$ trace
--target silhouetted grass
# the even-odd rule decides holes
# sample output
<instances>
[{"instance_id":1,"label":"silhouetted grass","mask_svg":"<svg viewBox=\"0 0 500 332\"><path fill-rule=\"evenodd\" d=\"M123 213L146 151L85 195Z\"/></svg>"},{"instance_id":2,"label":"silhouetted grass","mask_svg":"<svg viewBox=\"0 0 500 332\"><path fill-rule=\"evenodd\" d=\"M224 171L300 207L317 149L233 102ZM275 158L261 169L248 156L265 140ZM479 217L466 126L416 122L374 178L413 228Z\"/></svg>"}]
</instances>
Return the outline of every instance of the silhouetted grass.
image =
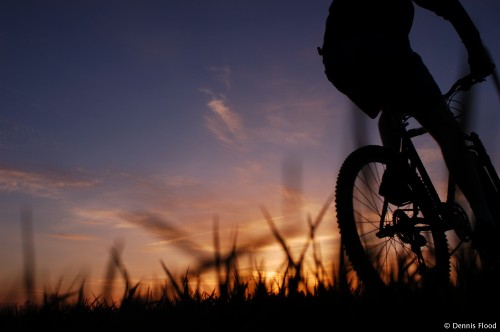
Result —
<instances>
[{"instance_id":1,"label":"silhouetted grass","mask_svg":"<svg viewBox=\"0 0 500 332\"><path fill-rule=\"evenodd\" d=\"M497 276L478 269L473 257L465 250L457 252L454 267L456 274L456 281L445 289L434 289L418 288L393 279L385 290L368 290L355 279L347 261L340 250L334 275L328 275L322 263L318 245L315 240L315 233L325 214L325 209L321 210L316 219L308 218L309 234L298 258L294 258L285 239L277 229L268 211L262 206L262 211L276 240L281 246L286 258L281 279L267 279L264 271L256 265L254 275L244 275L238 267L238 252L235 241L231 251L225 255L220 252L218 220L214 219L214 256L213 260L218 282L216 288L210 293L201 291L199 284L193 288L192 278L200 278L199 274L188 271L181 276L174 275L163 262L160 263L167 277L160 289L143 289L140 283L132 284L125 264L121 258L121 244L117 243L111 250L108 272L109 280L113 280L117 271L125 282L125 289L120 301L112 300L113 282L108 283L102 294L89 298L85 297L85 283L83 279L74 291L61 292L59 287L52 293L44 295L42 303L36 304L28 300L26 304L0 307L0 331L144 331L156 329L167 331L295 331L299 330L360 331L368 328L400 331L417 330L444 330L444 323L497 323L499 291ZM304 257L309 253L313 258L314 265L305 276Z\"/></svg>"}]
</instances>

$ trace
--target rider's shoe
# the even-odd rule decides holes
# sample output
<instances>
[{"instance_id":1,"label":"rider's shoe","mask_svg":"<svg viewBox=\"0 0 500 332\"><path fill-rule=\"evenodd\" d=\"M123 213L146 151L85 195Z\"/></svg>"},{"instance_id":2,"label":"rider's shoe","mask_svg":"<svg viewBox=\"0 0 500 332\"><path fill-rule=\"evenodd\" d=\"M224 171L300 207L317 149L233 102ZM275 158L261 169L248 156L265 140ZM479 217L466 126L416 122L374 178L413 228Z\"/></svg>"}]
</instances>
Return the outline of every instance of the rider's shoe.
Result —
<instances>
[{"instance_id":1,"label":"rider's shoe","mask_svg":"<svg viewBox=\"0 0 500 332\"><path fill-rule=\"evenodd\" d=\"M414 240L415 244L421 247L425 246L427 244L427 240L423 235L419 234L415 234L414 236Z\"/></svg>"},{"instance_id":2,"label":"rider's shoe","mask_svg":"<svg viewBox=\"0 0 500 332\"><path fill-rule=\"evenodd\" d=\"M408 166L400 162L396 162L388 165L383 175L381 183L379 189L379 194L385 197L390 203L394 205L401 206L407 204L412 200L413 196L413 192L407 182L407 178Z\"/></svg>"}]
</instances>

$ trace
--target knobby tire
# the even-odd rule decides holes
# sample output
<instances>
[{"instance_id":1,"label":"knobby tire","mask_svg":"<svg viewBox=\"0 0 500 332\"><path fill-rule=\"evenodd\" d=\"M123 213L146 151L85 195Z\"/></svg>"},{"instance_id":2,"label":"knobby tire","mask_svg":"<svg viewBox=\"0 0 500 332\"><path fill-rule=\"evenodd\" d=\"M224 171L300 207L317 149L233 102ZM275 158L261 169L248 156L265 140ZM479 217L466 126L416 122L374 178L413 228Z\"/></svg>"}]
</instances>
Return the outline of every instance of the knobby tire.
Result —
<instances>
[{"instance_id":1,"label":"knobby tire","mask_svg":"<svg viewBox=\"0 0 500 332\"><path fill-rule=\"evenodd\" d=\"M409 244L404 242L398 234L380 238L374 235L379 231L380 216L382 212L384 199L378 192L383 172L389 163L395 159L397 154L393 151L385 147L374 145L369 145L356 150L349 155L344 162L338 174L336 188L336 202L337 220L345 252L362 284L369 287L385 288L395 281L419 285L434 284L441 285L449 283L450 274L450 259L446 235L443 230L438 227L423 225L431 230L418 232L425 237L427 242L422 248L425 264L425 269L419 268L414 263L415 255ZM421 218L425 218L417 202L411 202L407 205L398 209L409 209ZM384 222L390 223L398 207L389 204Z\"/></svg>"}]
</instances>

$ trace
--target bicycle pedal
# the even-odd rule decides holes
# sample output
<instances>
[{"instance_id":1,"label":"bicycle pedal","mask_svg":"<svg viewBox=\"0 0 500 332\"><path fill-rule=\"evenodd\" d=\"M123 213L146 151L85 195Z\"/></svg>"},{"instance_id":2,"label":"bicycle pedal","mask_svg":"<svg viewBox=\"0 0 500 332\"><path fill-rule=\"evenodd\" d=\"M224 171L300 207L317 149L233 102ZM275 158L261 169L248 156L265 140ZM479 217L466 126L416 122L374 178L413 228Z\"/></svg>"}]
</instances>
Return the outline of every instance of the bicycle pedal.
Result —
<instances>
[{"instance_id":1,"label":"bicycle pedal","mask_svg":"<svg viewBox=\"0 0 500 332\"><path fill-rule=\"evenodd\" d=\"M458 204L454 203L451 207L446 207L446 205L442 205L445 207L445 220L449 223L450 227L446 229L453 230L460 240L464 242L470 242L472 235L472 229L470 221L464 209Z\"/></svg>"}]
</instances>

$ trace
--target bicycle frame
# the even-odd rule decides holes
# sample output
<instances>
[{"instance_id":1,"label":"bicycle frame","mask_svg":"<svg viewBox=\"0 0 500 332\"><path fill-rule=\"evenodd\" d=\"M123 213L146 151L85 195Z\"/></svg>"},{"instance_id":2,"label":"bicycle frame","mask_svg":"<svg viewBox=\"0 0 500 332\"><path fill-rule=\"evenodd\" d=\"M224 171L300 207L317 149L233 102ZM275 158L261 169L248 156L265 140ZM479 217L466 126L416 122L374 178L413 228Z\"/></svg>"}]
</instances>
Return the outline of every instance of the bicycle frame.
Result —
<instances>
[{"instance_id":1,"label":"bicycle frame","mask_svg":"<svg viewBox=\"0 0 500 332\"><path fill-rule=\"evenodd\" d=\"M461 244L470 240L472 236L472 230L469 215L458 202L457 186L450 174L448 178L446 197L435 187L414 143L413 138L427 133L426 129L418 127L409 129L410 117L392 111L392 117L400 131L400 147L399 151L378 145L369 145L361 147L350 153L340 168L335 190L335 203L339 228L342 237L343 247L361 281L376 287L385 285L395 278L422 285L427 283L445 285L449 282L451 257ZM474 154L478 167L480 178L489 200L489 205L495 217L500 220L500 180L481 142L476 134L464 135L469 151ZM455 84L451 91L455 92L461 90L464 86ZM457 238L449 239L447 232L453 230ZM450 239L454 246L450 249Z\"/></svg>"},{"instance_id":2,"label":"bicycle frame","mask_svg":"<svg viewBox=\"0 0 500 332\"><path fill-rule=\"evenodd\" d=\"M420 156L412 140L413 137L424 135L427 131L423 128L414 128L407 130L408 123L406 119L397 114L393 114L395 121L399 122L401 139L400 152L405 160L409 161L410 172L411 176L409 183L415 193L420 208L426 216L430 216L426 223L433 224L442 220L442 202L440 196L435 188L428 172L420 157ZM455 196L454 185L450 177L448 184L448 196L446 202L452 204Z\"/></svg>"},{"instance_id":3,"label":"bicycle frame","mask_svg":"<svg viewBox=\"0 0 500 332\"><path fill-rule=\"evenodd\" d=\"M420 209L424 212L424 215L432 217L424 223L435 226L437 221L444 232L454 229L454 222L450 217L452 214L451 210L457 206L456 197L456 185L451 175L448 178L446 199L443 201L435 188L427 170L423 163L417 150L413 143L412 138L428 133L423 127L407 129L409 116L404 117L394 112L393 117L399 126L401 139L400 152L409 162L412 176L411 184L416 194ZM500 214L500 179L483 144L476 132L468 134L464 134L464 139L468 144L468 149L475 156L482 185L488 200L488 204L494 215L498 221ZM469 75L455 82L449 92L444 95L445 99L450 99L455 92L467 90L474 84L478 82L473 80Z\"/></svg>"}]
</instances>

